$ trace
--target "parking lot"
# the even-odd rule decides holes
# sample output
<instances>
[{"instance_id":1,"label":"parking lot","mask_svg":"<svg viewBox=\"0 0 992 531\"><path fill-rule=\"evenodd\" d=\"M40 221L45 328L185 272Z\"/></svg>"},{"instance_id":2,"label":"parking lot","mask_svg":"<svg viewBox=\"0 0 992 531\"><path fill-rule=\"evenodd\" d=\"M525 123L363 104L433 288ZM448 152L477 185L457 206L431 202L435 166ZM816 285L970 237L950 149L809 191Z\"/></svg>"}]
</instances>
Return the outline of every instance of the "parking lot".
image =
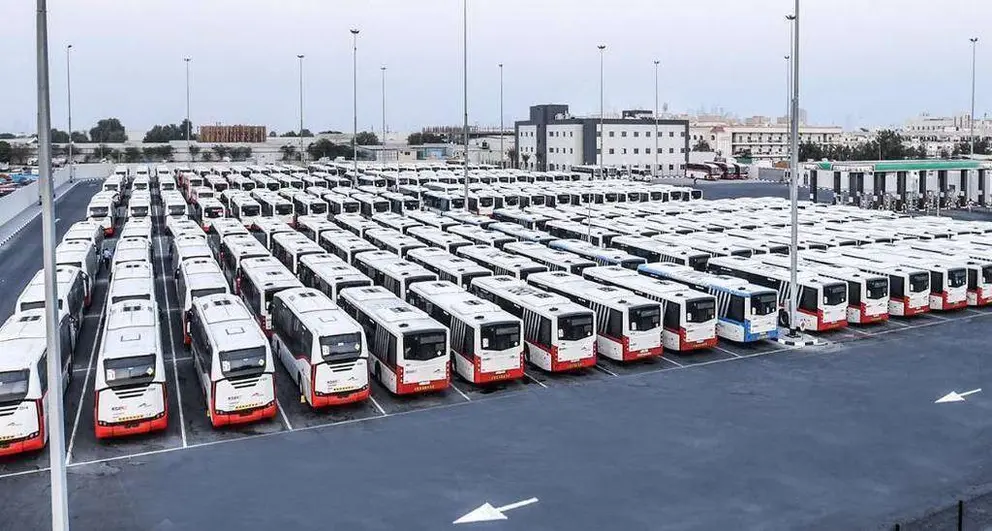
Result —
<instances>
[{"instance_id":1,"label":"parking lot","mask_svg":"<svg viewBox=\"0 0 992 531\"><path fill-rule=\"evenodd\" d=\"M495 525L508 529L649 529L664 521L675 528L754 527L858 527L886 523L987 479L978 462L988 454L978 437L988 426L991 403L980 397L955 411L931 404L945 392L980 388L988 376L984 335L992 309L968 308L954 313L930 314L822 334L822 345L798 350L770 341L744 345L722 342L715 349L624 365L602 359L593 369L553 375L529 367L524 380L481 389L456 378L446 392L410 398L395 397L373 381L373 399L359 405L316 412L300 402L287 372L277 367L278 416L265 423L216 430L210 426L189 353L183 346L177 299L160 217L154 244L157 295L169 320L166 342L170 422L165 433L103 442L93 436L93 369L107 286L105 271L100 278L75 352L73 378L64 400L72 518L82 528L191 529L213 526L266 529L286 522L285 507L299 496L326 493L331 499L295 519L302 528L437 529L484 502L505 504L533 496L542 501ZM0 529L47 528L47 451L0 461ZM39 243L30 227L0 252L0 265L5 270L3 312L40 264ZM60 230L79 218L95 186L81 184L60 202ZM235 503L239 510L214 508Z\"/></svg>"}]
</instances>

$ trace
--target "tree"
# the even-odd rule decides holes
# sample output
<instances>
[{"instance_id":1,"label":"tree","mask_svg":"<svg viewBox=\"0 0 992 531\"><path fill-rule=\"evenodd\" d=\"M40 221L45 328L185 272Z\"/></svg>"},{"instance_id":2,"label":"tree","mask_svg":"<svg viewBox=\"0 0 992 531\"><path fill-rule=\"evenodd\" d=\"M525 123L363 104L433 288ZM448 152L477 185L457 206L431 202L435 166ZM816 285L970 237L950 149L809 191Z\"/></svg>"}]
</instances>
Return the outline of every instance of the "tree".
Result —
<instances>
[{"instance_id":1,"label":"tree","mask_svg":"<svg viewBox=\"0 0 992 531\"><path fill-rule=\"evenodd\" d=\"M11 155L12 149L11 144L5 141L0 141L0 162L7 163L11 163Z\"/></svg>"},{"instance_id":2,"label":"tree","mask_svg":"<svg viewBox=\"0 0 992 531\"><path fill-rule=\"evenodd\" d=\"M947 150L946 148L941 148L939 152L939 157L942 159L948 159L950 158L950 154Z\"/></svg>"},{"instance_id":3,"label":"tree","mask_svg":"<svg viewBox=\"0 0 992 531\"><path fill-rule=\"evenodd\" d=\"M292 145L287 144L280 147L280 150L282 154L282 160L285 161L296 160L296 147Z\"/></svg>"},{"instance_id":4,"label":"tree","mask_svg":"<svg viewBox=\"0 0 992 531\"><path fill-rule=\"evenodd\" d=\"M4 139L4 140L17 138L18 137L14 134L10 133L0 133L0 139Z\"/></svg>"},{"instance_id":5,"label":"tree","mask_svg":"<svg viewBox=\"0 0 992 531\"><path fill-rule=\"evenodd\" d=\"M69 143L70 139L68 132L53 128L51 131L51 142L58 144L65 143Z\"/></svg>"},{"instance_id":6,"label":"tree","mask_svg":"<svg viewBox=\"0 0 992 531\"><path fill-rule=\"evenodd\" d=\"M122 155L121 151L115 148L110 148L102 145L103 158L117 162L122 161Z\"/></svg>"},{"instance_id":7,"label":"tree","mask_svg":"<svg viewBox=\"0 0 992 531\"><path fill-rule=\"evenodd\" d=\"M216 156L217 160L222 160L230 155L231 148L220 144L216 144L211 147Z\"/></svg>"},{"instance_id":8,"label":"tree","mask_svg":"<svg viewBox=\"0 0 992 531\"><path fill-rule=\"evenodd\" d=\"M507 151L507 155L509 159L512 168L516 168L518 165L518 152L516 148L509 148Z\"/></svg>"},{"instance_id":9,"label":"tree","mask_svg":"<svg viewBox=\"0 0 992 531\"><path fill-rule=\"evenodd\" d=\"M9 162L15 164L25 164L30 156L31 154L31 149L27 144L21 143L15 143L10 145Z\"/></svg>"},{"instance_id":10,"label":"tree","mask_svg":"<svg viewBox=\"0 0 992 531\"><path fill-rule=\"evenodd\" d=\"M432 133L413 133L407 137L407 143L411 145L416 145L436 143L444 143L445 139L440 135Z\"/></svg>"},{"instance_id":11,"label":"tree","mask_svg":"<svg viewBox=\"0 0 992 531\"><path fill-rule=\"evenodd\" d=\"M85 131L72 131L71 136L72 142L77 143L89 143L90 141Z\"/></svg>"},{"instance_id":12,"label":"tree","mask_svg":"<svg viewBox=\"0 0 992 531\"><path fill-rule=\"evenodd\" d=\"M310 144L307 148L307 152L312 160L317 160L326 157L330 159L334 159L338 157L350 158L353 152L351 147L341 144L336 144L327 139L321 138Z\"/></svg>"},{"instance_id":13,"label":"tree","mask_svg":"<svg viewBox=\"0 0 992 531\"><path fill-rule=\"evenodd\" d=\"M355 137L358 145L368 146L371 145L380 145L380 142L375 133L367 131L363 131L358 133Z\"/></svg>"},{"instance_id":14,"label":"tree","mask_svg":"<svg viewBox=\"0 0 992 531\"><path fill-rule=\"evenodd\" d=\"M299 135L294 131L288 131L280 135L280 137L289 138L295 138Z\"/></svg>"},{"instance_id":15,"label":"tree","mask_svg":"<svg viewBox=\"0 0 992 531\"><path fill-rule=\"evenodd\" d=\"M117 118L102 119L98 121L96 126L90 129L89 135L93 142L106 143L122 143L127 141L127 137L125 132L125 128Z\"/></svg>"},{"instance_id":16,"label":"tree","mask_svg":"<svg viewBox=\"0 0 992 531\"><path fill-rule=\"evenodd\" d=\"M276 137L278 136L275 130L270 130L268 136L271 137Z\"/></svg>"},{"instance_id":17,"label":"tree","mask_svg":"<svg viewBox=\"0 0 992 531\"><path fill-rule=\"evenodd\" d=\"M252 148L245 146L243 147L235 147L230 150L230 156L233 161L242 161L246 160L252 156Z\"/></svg>"},{"instance_id":18,"label":"tree","mask_svg":"<svg viewBox=\"0 0 992 531\"><path fill-rule=\"evenodd\" d=\"M143 155L145 159L159 161L157 160L171 161L174 153L174 148L170 145L165 145L163 146L150 146L142 149Z\"/></svg>"},{"instance_id":19,"label":"tree","mask_svg":"<svg viewBox=\"0 0 992 531\"><path fill-rule=\"evenodd\" d=\"M319 134L325 135L326 134L342 134L342 132L341 131L333 130L327 130L319 132Z\"/></svg>"},{"instance_id":20,"label":"tree","mask_svg":"<svg viewBox=\"0 0 992 531\"><path fill-rule=\"evenodd\" d=\"M124 157L125 161L130 163L142 161L143 157L142 152L139 148L132 146L127 146L124 151Z\"/></svg>"},{"instance_id":21,"label":"tree","mask_svg":"<svg viewBox=\"0 0 992 531\"><path fill-rule=\"evenodd\" d=\"M530 154L526 153L521 155L521 156L523 163L524 169L526 169L530 158Z\"/></svg>"},{"instance_id":22,"label":"tree","mask_svg":"<svg viewBox=\"0 0 992 531\"><path fill-rule=\"evenodd\" d=\"M197 155L201 152L201 148L198 145L192 144L189 147L189 151L191 160L195 161L197 157Z\"/></svg>"},{"instance_id":23,"label":"tree","mask_svg":"<svg viewBox=\"0 0 992 531\"><path fill-rule=\"evenodd\" d=\"M708 142L704 139L699 139L696 144L692 147L691 151L696 152L707 152L712 151Z\"/></svg>"},{"instance_id":24,"label":"tree","mask_svg":"<svg viewBox=\"0 0 992 531\"><path fill-rule=\"evenodd\" d=\"M312 137L314 136L312 132L308 129L307 128L303 128L299 136L306 137Z\"/></svg>"},{"instance_id":25,"label":"tree","mask_svg":"<svg viewBox=\"0 0 992 531\"><path fill-rule=\"evenodd\" d=\"M985 155L992 154L992 146L990 146L990 141L986 138L982 138L980 139L976 139L974 145L974 154L979 155ZM965 155L969 155L972 153L971 148L971 141L969 139L956 144L953 149L953 156Z\"/></svg>"}]
</instances>

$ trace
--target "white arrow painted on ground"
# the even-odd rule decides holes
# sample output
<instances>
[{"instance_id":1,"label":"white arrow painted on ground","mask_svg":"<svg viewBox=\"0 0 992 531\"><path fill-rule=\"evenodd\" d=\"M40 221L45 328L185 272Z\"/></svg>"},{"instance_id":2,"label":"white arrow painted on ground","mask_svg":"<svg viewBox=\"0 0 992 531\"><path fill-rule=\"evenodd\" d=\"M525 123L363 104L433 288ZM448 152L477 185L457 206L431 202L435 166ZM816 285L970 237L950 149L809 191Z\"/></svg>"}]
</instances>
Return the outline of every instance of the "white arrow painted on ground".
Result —
<instances>
[{"instance_id":1,"label":"white arrow painted on ground","mask_svg":"<svg viewBox=\"0 0 992 531\"><path fill-rule=\"evenodd\" d=\"M538 502L538 498L533 497L528 499L498 507L494 507L487 502L454 521L453 524L462 524L487 521L506 520L507 518L504 512Z\"/></svg>"},{"instance_id":2,"label":"white arrow painted on ground","mask_svg":"<svg viewBox=\"0 0 992 531\"><path fill-rule=\"evenodd\" d=\"M982 391L981 387L967 392L959 393L953 391L935 401L938 404L945 403L960 402L965 401L965 397L974 394L981 392Z\"/></svg>"}]
</instances>

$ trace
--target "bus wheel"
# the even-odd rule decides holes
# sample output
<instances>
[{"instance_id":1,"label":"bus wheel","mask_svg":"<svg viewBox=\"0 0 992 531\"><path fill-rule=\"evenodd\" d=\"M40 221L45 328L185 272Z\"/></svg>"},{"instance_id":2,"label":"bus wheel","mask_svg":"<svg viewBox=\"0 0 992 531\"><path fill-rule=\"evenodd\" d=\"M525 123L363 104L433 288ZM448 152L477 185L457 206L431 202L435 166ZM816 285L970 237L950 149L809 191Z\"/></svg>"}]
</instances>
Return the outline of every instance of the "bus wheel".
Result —
<instances>
[{"instance_id":1,"label":"bus wheel","mask_svg":"<svg viewBox=\"0 0 992 531\"><path fill-rule=\"evenodd\" d=\"M789 327L789 313L785 310L779 310L779 324L784 327Z\"/></svg>"}]
</instances>

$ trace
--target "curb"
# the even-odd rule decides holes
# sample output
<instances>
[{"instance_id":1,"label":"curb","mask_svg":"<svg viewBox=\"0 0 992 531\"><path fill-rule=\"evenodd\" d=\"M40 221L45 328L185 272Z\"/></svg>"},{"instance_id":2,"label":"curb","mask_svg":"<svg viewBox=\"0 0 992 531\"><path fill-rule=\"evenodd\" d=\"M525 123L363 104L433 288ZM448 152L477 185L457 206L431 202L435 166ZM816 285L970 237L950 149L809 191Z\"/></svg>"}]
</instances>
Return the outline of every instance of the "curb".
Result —
<instances>
[{"instance_id":1,"label":"curb","mask_svg":"<svg viewBox=\"0 0 992 531\"><path fill-rule=\"evenodd\" d=\"M24 222L19 226L10 234L6 237L0 240L0 247L2 247L15 237L22 231L41 214L40 208L39 211L33 215L26 218ZM64 196L79 184L80 179L76 179L63 191L61 193L57 193L55 199L56 201Z\"/></svg>"},{"instance_id":2,"label":"curb","mask_svg":"<svg viewBox=\"0 0 992 531\"><path fill-rule=\"evenodd\" d=\"M820 343L817 339L809 337L791 338L782 337L780 336L777 340L780 344L788 346L796 347L811 346L819 345Z\"/></svg>"}]
</instances>

